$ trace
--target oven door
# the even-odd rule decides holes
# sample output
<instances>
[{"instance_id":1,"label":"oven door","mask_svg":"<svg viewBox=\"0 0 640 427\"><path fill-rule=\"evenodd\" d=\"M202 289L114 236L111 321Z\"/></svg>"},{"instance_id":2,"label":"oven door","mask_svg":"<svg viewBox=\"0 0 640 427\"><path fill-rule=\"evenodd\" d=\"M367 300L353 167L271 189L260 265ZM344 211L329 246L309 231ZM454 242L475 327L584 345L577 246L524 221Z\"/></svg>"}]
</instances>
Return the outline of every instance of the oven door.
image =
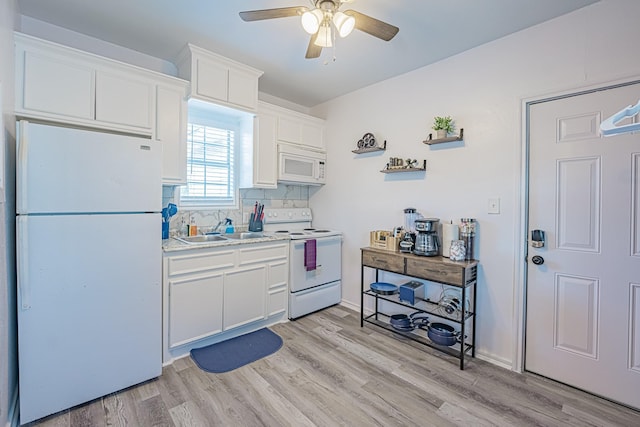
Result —
<instances>
[{"instance_id":1,"label":"oven door","mask_svg":"<svg viewBox=\"0 0 640 427\"><path fill-rule=\"evenodd\" d=\"M316 269L311 271L306 271L304 255L305 239L295 240L291 240L290 263L290 292L297 292L324 284L336 281L341 280L341 252L342 236L330 236L316 239Z\"/></svg>"}]
</instances>

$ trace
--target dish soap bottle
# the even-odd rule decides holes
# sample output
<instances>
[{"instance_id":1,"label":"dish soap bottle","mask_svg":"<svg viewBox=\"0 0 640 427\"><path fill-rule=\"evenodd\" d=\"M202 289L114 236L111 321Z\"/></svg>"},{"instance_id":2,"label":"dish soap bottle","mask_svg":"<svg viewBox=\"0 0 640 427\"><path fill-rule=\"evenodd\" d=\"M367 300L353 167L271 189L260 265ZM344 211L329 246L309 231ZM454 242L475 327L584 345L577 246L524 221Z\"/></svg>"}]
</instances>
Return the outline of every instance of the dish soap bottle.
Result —
<instances>
[{"instance_id":1,"label":"dish soap bottle","mask_svg":"<svg viewBox=\"0 0 640 427\"><path fill-rule=\"evenodd\" d=\"M228 218L226 218L226 222L225 224L226 226L225 233L230 234L230 233L234 233L235 231L232 221L232 219Z\"/></svg>"}]
</instances>

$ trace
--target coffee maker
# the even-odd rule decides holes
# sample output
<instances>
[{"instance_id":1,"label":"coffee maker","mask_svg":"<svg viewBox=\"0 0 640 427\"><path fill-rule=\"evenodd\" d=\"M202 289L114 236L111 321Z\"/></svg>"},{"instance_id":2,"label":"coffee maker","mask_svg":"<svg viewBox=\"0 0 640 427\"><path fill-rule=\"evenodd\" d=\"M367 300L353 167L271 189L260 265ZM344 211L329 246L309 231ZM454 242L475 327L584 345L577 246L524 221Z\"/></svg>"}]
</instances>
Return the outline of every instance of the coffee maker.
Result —
<instances>
[{"instance_id":1,"label":"coffee maker","mask_svg":"<svg viewBox=\"0 0 640 427\"><path fill-rule=\"evenodd\" d=\"M417 255L426 256L437 256L439 253L440 244L438 234L438 228L439 218L424 218L415 220L415 229L417 232L413 253Z\"/></svg>"},{"instance_id":2,"label":"coffee maker","mask_svg":"<svg viewBox=\"0 0 640 427\"><path fill-rule=\"evenodd\" d=\"M419 214L415 208L404 208L405 223L404 227L405 231L403 239L399 242L400 250L401 252L410 253L413 251L416 239L415 221Z\"/></svg>"}]
</instances>

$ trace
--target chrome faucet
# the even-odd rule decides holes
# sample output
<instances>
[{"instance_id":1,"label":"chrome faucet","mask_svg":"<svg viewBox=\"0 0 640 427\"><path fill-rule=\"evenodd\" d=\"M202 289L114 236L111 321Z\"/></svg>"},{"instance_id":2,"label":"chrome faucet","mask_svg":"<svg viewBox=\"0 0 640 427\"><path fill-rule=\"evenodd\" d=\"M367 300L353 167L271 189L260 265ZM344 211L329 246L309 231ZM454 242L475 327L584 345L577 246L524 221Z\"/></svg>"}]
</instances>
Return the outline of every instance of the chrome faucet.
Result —
<instances>
[{"instance_id":1,"label":"chrome faucet","mask_svg":"<svg viewBox=\"0 0 640 427\"><path fill-rule=\"evenodd\" d=\"M220 228L224 221L220 220L222 221L219 221L217 225L211 229L211 233L218 232L219 227Z\"/></svg>"}]
</instances>

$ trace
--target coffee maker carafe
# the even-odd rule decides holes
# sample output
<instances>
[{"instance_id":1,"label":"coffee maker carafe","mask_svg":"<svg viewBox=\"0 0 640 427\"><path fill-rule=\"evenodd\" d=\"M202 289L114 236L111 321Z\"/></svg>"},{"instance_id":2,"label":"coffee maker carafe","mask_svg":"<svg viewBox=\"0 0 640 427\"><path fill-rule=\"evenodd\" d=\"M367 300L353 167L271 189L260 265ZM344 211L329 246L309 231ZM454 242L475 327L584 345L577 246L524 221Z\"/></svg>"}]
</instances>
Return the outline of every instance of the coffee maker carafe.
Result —
<instances>
[{"instance_id":1,"label":"coffee maker carafe","mask_svg":"<svg viewBox=\"0 0 640 427\"><path fill-rule=\"evenodd\" d=\"M440 245L437 231L439 220L438 218L415 219L415 229L417 232L413 253L417 255L428 256L438 256Z\"/></svg>"}]
</instances>

